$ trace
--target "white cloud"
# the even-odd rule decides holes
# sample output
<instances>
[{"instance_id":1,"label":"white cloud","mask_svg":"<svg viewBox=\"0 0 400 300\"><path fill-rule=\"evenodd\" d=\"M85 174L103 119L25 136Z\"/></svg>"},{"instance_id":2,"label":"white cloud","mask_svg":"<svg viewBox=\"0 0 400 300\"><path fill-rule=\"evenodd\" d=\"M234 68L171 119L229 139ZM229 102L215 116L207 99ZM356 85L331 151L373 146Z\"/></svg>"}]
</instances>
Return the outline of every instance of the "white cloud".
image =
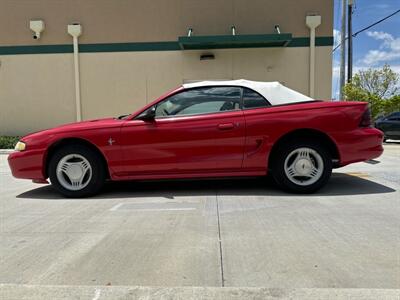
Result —
<instances>
[{"instance_id":1,"label":"white cloud","mask_svg":"<svg viewBox=\"0 0 400 300\"><path fill-rule=\"evenodd\" d=\"M400 64L398 65L391 65L390 67L392 70L398 74L400 74Z\"/></svg>"},{"instance_id":2,"label":"white cloud","mask_svg":"<svg viewBox=\"0 0 400 300\"><path fill-rule=\"evenodd\" d=\"M375 66L379 64L384 62L388 62L400 58L400 52L383 51L377 50L370 50L366 55L363 60L363 63L368 66Z\"/></svg>"},{"instance_id":3,"label":"white cloud","mask_svg":"<svg viewBox=\"0 0 400 300\"><path fill-rule=\"evenodd\" d=\"M337 47L340 43L341 36L341 32L339 30L335 29L333 31L334 43L333 48Z\"/></svg>"},{"instance_id":4,"label":"white cloud","mask_svg":"<svg viewBox=\"0 0 400 300\"><path fill-rule=\"evenodd\" d=\"M394 39L392 35L391 34L380 31L368 31L366 34L370 37L371 37L377 40L390 40L390 41Z\"/></svg>"},{"instance_id":5,"label":"white cloud","mask_svg":"<svg viewBox=\"0 0 400 300\"><path fill-rule=\"evenodd\" d=\"M368 31L367 34L370 37L382 42L378 49L370 50L361 61L362 64L368 67L370 66L374 66L389 62L400 58L400 38L396 38L392 35L388 33L380 31Z\"/></svg>"}]
</instances>

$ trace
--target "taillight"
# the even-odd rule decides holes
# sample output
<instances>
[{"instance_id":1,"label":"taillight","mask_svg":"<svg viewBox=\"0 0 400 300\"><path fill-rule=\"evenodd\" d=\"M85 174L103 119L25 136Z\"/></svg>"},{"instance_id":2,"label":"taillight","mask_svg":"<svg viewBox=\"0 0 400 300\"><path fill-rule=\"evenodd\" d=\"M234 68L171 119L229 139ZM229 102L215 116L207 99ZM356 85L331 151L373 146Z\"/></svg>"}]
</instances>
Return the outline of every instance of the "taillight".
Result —
<instances>
[{"instance_id":1,"label":"taillight","mask_svg":"<svg viewBox=\"0 0 400 300\"><path fill-rule=\"evenodd\" d=\"M372 125L371 113L369 108L367 108L363 114L361 118L361 120L359 126L362 127L371 127Z\"/></svg>"}]
</instances>

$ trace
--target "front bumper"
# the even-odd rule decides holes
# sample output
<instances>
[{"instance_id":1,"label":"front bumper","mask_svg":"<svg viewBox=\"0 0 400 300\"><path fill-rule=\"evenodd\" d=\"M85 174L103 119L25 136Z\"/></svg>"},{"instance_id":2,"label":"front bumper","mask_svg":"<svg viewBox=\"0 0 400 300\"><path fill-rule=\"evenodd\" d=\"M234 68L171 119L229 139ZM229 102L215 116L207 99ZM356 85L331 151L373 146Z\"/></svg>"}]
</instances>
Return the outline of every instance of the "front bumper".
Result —
<instances>
[{"instance_id":1,"label":"front bumper","mask_svg":"<svg viewBox=\"0 0 400 300\"><path fill-rule=\"evenodd\" d=\"M17 178L28 179L39 181L43 181L46 179L44 170L44 166L43 151L39 150L27 150L20 152L16 151L12 153L8 156L8 162L13 176Z\"/></svg>"}]
</instances>

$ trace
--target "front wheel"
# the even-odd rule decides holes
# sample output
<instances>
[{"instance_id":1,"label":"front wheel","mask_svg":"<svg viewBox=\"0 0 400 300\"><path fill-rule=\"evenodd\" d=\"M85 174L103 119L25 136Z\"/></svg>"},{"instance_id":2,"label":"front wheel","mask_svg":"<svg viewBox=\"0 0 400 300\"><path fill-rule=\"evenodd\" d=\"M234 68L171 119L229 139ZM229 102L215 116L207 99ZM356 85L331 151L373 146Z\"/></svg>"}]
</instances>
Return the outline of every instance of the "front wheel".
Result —
<instances>
[{"instance_id":1,"label":"front wheel","mask_svg":"<svg viewBox=\"0 0 400 300\"><path fill-rule=\"evenodd\" d=\"M326 184L330 177L332 172L332 162L330 154L325 147L316 142L310 141L297 141L283 145L280 149L279 148L276 156L275 156L272 168L273 177L280 186L289 191L297 193L311 193L316 191Z\"/></svg>"},{"instance_id":2,"label":"front wheel","mask_svg":"<svg viewBox=\"0 0 400 300\"><path fill-rule=\"evenodd\" d=\"M97 153L90 148L80 145L66 145L57 151L50 159L48 173L52 184L62 195L69 197L84 197L93 195L99 192L105 180L106 176L105 168L101 159Z\"/></svg>"}]
</instances>

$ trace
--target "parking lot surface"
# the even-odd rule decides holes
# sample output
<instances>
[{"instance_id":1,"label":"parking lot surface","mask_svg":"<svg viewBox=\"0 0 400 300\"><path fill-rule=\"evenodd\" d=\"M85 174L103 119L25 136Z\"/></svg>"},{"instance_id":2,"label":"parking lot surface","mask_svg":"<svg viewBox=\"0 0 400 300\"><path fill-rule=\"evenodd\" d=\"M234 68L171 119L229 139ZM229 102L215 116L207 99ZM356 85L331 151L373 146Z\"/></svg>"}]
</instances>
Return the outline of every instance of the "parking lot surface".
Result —
<instances>
[{"instance_id":1,"label":"parking lot surface","mask_svg":"<svg viewBox=\"0 0 400 300\"><path fill-rule=\"evenodd\" d=\"M350 297L352 294L372 299L381 296L395 299L399 298L400 280L400 144L386 144L384 155L378 159L381 163L359 163L335 170L329 184L319 192L311 195L296 195L282 192L266 179L253 179L109 183L101 195L86 199L64 199L48 185L39 185L23 180L14 179L10 174L5 155L0 155L0 259L0 296L7 298L69 298L81 292L82 299L107 299L113 292L117 297L139 295L143 298L162 295L186 299L200 296L224 299L294 297L309 299L316 299L323 295Z\"/></svg>"}]
</instances>

